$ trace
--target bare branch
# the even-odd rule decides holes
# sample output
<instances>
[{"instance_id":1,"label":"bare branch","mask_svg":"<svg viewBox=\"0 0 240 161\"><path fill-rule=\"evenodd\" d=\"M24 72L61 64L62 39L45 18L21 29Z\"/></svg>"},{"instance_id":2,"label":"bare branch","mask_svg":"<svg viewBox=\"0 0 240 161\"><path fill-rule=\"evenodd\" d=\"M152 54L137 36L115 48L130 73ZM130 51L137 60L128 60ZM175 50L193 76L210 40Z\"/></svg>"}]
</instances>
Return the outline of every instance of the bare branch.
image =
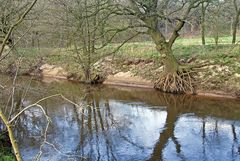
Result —
<instances>
[{"instance_id":1,"label":"bare branch","mask_svg":"<svg viewBox=\"0 0 240 161\"><path fill-rule=\"evenodd\" d=\"M31 10L34 6L36 4L37 0L34 0L31 4L27 9L19 18L10 28L7 33L7 34L4 39L2 45L1 43L0 53L0 57L2 56L5 46L11 34L15 28L16 27L20 24Z\"/></svg>"}]
</instances>

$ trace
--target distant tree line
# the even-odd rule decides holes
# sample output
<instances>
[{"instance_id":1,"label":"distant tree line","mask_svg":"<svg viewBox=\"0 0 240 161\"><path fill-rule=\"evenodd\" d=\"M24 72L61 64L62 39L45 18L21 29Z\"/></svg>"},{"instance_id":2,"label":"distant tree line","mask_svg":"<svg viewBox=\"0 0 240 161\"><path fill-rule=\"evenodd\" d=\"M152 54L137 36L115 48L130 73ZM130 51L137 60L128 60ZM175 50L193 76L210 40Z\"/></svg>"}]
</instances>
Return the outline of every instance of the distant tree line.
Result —
<instances>
[{"instance_id":1,"label":"distant tree line","mask_svg":"<svg viewBox=\"0 0 240 161\"><path fill-rule=\"evenodd\" d=\"M28 15L26 19L17 30L14 31L9 39L9 43L11 43L21 35L25 30L27 28L31 26L29 33L24 37L20 43L22 47L34 47L38 48L43 47L64 47L69 46L70 42L69 40L71 35L68 30L71 23L65 21L73 15L61 7L62 1L44 0L38 2L38 3L32 12ZM206 42L204 37L212 37L215 39L215 43L218 44L219 37L224 36L232 36L232 41L233 45L237 41L236 36L240 27L239 23L240 11L240 0L208 0L204 1L193 10L191 12L186 19L183 27L179 33L181 36L186 37L201 36L203 46ZM1 0L0 3L0 41L2 41L3 37L10 26L11 22L23 9L26 3L18 1L12 0L7 1ZM157 25L165 36L169 36L172 32L173 28L173 22L166 19ZM115 20L111 18L113 26L117 27L123 24L133 23L134 19L127 19L123 16L115 16ZM182 1L166 1L168 4L164 10L164 14L168 14L178 7L176 3L187 2L187 0ZM142 35L133 39L132 41L142 41L151 40L149 36ZM113 41L117 42L121 42L127 39L127 34L119 34L117 38ZM108 0L108 3L115 3L118 1L112 0ZM144 2L152 3L150 0L140 2L142 6ZM28 2L28 0L24 0L22 1Z\"/></svg>"}]
</instances>

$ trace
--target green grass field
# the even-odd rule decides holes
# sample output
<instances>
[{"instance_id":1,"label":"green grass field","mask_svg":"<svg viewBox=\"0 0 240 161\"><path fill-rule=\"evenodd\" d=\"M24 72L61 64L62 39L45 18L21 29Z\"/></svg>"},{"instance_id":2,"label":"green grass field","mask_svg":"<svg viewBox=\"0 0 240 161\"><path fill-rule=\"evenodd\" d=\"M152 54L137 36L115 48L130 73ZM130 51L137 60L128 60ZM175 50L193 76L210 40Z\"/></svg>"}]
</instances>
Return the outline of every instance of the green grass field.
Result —
<instances>
[{"instance_id":1,"label":"green grass field","mask_svg":"<svg viewBox=\"0 0 240 161\"><path fill-rule=\"evenodd\" d=\"M225 55L240 55L240 45L231 45L231 37L221 37L219 40L219 44L218 48L213 44L214 40L213 38L206 38L206 45L204 46L201 45L201 38L181 38L177 39L173 47L173 52L175 56L179 59L193 57L191 56L196 56L200 59L207 59L211 58L216 59ZM69 62L74 63L75 59L72 54L65 49L60 49L42 48L39 50L32 48L27 48L23 49L19 48L15 53L15 57L23 57L24 59L33 60L29 62L33 63L40 57L45 57L48 63L51 63L59 65L65 65ZM115 55L116 57L126 59L132 58L151 59L158 59L161 55L156 51L154 42L148 41L146 42L142 42L126 43ZM116 48L117 44L112 44L108 46L108 47L101 51L103 53L111 51ZM238 41L240 38L238 36Z\"/></svg>"},{"instance_id":2,"label":"green grass field","mask_svg":"<svg viewBox=\"0 0 240 161\"><path fill-rule=\"evenodd\" d=\"M232 45L231 42L231 37L221 37L219 40L219 45L217 49L215 45L213 44L214 40L211 38L207 38L206 41L206 45L204 46L201 45L201 39L199 38L181 38L176 41L174 45L173 50L174 54L177 58L188 57L195 55L196 55L202 58L211 56L210 57L218 55L230 53L234 52L238 52L236 48L236 46L240 46L238 45ZM155 48L155 44L152 42L139 42L135 43L128 43L119 50L118 55L121 56L125 57L142 58L157 58L159 57L159 53L157 52Z\"/></svg>"},{"instance_id":3,"label":"green grass field","mask_svg":"<svg viewBox=\"0 0 240 161\"><path fill-rule=\"evenodd\" d=\"M180 38L177 40L176 41L175 45L200 45L202 44L201 39L200 37L196 37L194 38ZM228 36L224 36L226 37L219 37L219 44L231 44L232 40L232 37ZM206 44L209 45L214 45L215 43L214 38L208 37L204 40L206 40ZM240 39L240 37L237 37L238 42Z\"/></svg>"}]
</instances>

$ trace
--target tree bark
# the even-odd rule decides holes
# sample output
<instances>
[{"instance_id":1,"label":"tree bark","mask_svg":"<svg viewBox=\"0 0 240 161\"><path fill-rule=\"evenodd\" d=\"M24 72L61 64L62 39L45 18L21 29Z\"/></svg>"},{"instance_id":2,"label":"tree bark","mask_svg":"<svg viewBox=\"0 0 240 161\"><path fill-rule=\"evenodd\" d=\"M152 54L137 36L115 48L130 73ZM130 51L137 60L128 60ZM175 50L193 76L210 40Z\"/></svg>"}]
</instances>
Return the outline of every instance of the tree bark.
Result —
<instances>
[{"instance_id":1,"label":"tree bark","mask_svg":"<svg viewBox=\"0 0 240 161\"><path fill-rule=\"evenodd\" d=\"M85 78L85 82L87 83L91 83L91 75L90 68L87 67L87 70L86 68L84 72Z\"/></svg>"},{"instance_id":2,"label":"tree bark","mask_svg":"<svg viewBox=\"0 0 240 161\"><path fill-rule=\"evenodd\" d=\"M237 29L239 23L240 15L240 9L238 5L237 0L233 0L233 4L235 9L236 14L233 24L232 28L233 26L232 31L232 44L235 44L236 43Z\"/></svg>"},{"instance_id":3,"label":"tree bark","mask_svg":"<svg viewBox=\"0 0 240 161\"><path fill-rule=\"evenodd\" d=\"M180 65L178 61L174 56L172 50L172 43L166 41L164 37L158 29L152 30L154 29L149 29L149 34L153 40L156 45L156 50L160 53L162 62L164 67L164 70L162 74L159 78L155 83L155 88L161 91L169 93L184 93L190 91L191 93L195 93L194 87L193 83L194 83L192 74L188 74L190 73L188 68L184 68Z\"/></svg>"},{"instance_id":4,"label":"tree bark","mask_svg":"<svg viewBox=\"0 0 240 161\"><path fill-rule=\"evenodd\" d=\"M232 44L235 44L236 43L237 29L239 22L239 20L240 14L236 16L234 22L233 21L232 35Z\"/></svg>"},{"instance_id":5,"label":"tree bark","mask_svg":"<svg viewBox=\"0 0 240 161\"><path fill-rule=\"evenodd\" d=\"M162 61L164 65L164 71L167 73L172 73L178 70L179 64L175 57L174 56L172 52L171 46L170 45L166 40L162 34L157 29L155 30L149 30L149 33L151 37L156 45L156 48L159 53L160 53L162 60Z\"/></svg>"},{"instance_id":6,"label":"tree bark","mask_svg":"<svg viewBox=\"0 0 240 161\"><path fill-rule=\"evenodd\" d=\"M219 37L218 32L217 30L214 36L215 44L217 48L218 46L219 42L218 44L219 41Z\"/></svg>"},{"instance_id":7,"label":"tree bark","mask_svg":"<svg viewBox=\"0 0 240 161\"><path fill-rule=\"evenodd\" d=\"M206 44L205 39L205 18L206 8L204 7L204 3L202 3L201 10L201 15L202 13L201 18L201 33L202 45L205 45Z\"/></svg>"}]
</instances>

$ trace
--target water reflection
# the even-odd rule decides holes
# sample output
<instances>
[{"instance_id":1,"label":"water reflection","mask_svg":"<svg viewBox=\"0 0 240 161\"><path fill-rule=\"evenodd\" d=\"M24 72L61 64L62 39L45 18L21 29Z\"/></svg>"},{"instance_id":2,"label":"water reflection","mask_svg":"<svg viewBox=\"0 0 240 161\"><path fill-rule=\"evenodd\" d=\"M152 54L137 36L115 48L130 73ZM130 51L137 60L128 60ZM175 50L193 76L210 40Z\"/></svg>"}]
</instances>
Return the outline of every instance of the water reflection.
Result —
<instances>
[{"instance_id":1,"label":"water reflection","mask_svg":"<svg viewBox=\"0 0 240 161\"><path fill-rule=\"evenodd\" d=\"M62 93L72 100L79 103L83 103L86 108L82 109L56 98L46 101L42 104L52 120L47 137L48 142L55 146L46 144L43 149L43 154L41 160L53 160L57 161L74 160L100 160L98 161L113 160L134 161L147 160L151 161L164 160L174 161L183 160L188 160L192 161L199 160L240 160L240 144L239 140L240 130L240 103L236 100L210 99L188 96L183 96L162 94L153 90L107 87L100 86L88 88L74 84L66 83L58 84L41 84L40 88L51 89L49 93ZM20 119L19 127L16 131L24 160L32 160L38 152L43 138L41 137L46 125L46 121L39 110L34 109L25 112ZM33 94L28 97L28 103L32 102L42 95ZM65 88L59 88L60 85Z\"/></svg>"}]
</instances>

